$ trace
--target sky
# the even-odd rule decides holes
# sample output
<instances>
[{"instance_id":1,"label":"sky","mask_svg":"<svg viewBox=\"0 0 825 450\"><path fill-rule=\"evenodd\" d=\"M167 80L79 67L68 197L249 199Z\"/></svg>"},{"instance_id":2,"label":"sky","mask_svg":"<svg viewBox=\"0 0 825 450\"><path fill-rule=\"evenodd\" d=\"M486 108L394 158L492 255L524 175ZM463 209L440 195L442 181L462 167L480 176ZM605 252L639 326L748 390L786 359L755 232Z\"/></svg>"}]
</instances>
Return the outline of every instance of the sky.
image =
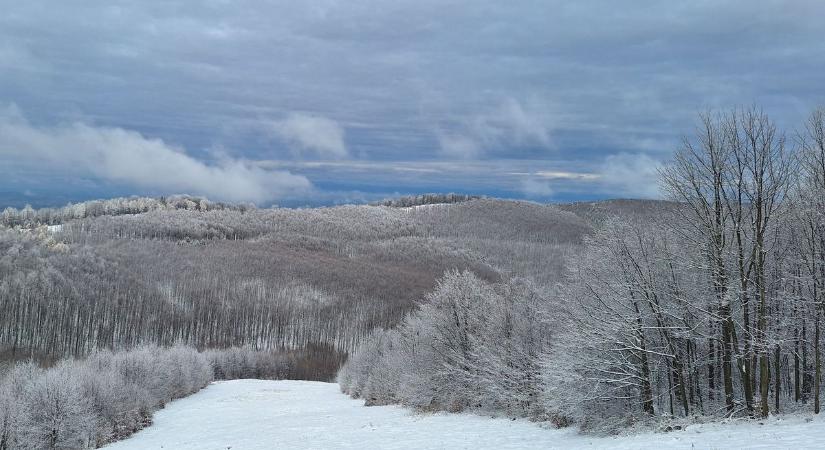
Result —
<instances>
[{"instance_id":1,"label":"sky","mask_svg":"<svg viewBox=\"0 0 825 450\"><path fill-rule=\"evenodd\" d=\"M617 198L658 198L657 169L694 129L698 112L758 104L790 135L814 108L825 104L825 2L818 0L774 1L559 1L443 0L183 1L0 0L0 206L54 206L87 199L134 195L195 194L222 201L291 206L340 204L427 192L455 192L552 202Z\"/></svg>"}]
</instances>

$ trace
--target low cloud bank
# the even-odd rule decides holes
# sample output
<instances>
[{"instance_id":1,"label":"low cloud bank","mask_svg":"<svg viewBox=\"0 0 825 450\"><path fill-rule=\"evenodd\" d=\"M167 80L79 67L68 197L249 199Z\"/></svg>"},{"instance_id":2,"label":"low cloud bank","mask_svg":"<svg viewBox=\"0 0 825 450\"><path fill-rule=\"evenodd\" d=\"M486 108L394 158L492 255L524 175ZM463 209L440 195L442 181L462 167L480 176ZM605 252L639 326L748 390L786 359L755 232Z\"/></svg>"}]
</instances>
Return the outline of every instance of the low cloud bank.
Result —
<instances>
[{"instance_id":1,"label":"low cloud bank","mask_svg":"<svg viewBox=\"0 0 825 450\"><path fill-rule=\"evenodd\" d=\"M184 149L170 145L159 139L148 138L137 132L120 128L100 127L78 122L53 126L37 126L28 122L16 108L12 107L0 112L0 160L9 159L17 163L47 166L50 170L80 176L91 176L103 180L172 193L182 192L203 195L219 200L234 201L268 202L289 195L309 190L312 186L306 177L281 170L265 170L246 160L222 156L213 163L208 164L187 154Z\"/></svg>"}]
</instances>

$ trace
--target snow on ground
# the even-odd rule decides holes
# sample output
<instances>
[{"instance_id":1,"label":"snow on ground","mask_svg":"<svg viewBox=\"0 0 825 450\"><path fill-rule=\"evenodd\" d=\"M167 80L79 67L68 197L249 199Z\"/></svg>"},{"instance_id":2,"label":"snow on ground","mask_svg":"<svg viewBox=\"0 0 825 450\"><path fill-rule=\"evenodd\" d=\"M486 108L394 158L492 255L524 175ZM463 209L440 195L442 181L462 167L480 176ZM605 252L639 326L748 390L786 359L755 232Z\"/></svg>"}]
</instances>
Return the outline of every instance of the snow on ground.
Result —
<instances>
[{"instance_id":1,"label":"snow on ground","mask_svg":"<svg viewBox=\"0 0 825 450\"><path fill-rule=\"evenodd\" d=\"M398 406L364 407L362 401L353 400L340 393L337 384L302 381L235 380L215 383L195 395L174 402L155 414L154 425L128 439L105 447L114 450L137 449L201 449L205 450L294 449L505 449L544 448L653 449L670 448L700 449L723 448L825 448L825 420L799 417L768 420L764 426L756 422L689 426L685 431L617 437L591 437L578 434L573 429L555 430L520 420L494 419L464 414L415 414Z\"/></svg>"}]
</instances>

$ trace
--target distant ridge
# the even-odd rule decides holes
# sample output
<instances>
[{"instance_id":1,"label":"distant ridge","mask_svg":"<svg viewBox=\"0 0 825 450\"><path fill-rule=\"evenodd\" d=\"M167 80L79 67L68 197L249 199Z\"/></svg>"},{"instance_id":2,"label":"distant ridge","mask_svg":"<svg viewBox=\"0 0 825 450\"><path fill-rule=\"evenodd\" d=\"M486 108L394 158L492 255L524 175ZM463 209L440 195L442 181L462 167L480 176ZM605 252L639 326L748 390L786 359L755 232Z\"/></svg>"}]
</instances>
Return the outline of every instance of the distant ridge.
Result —
<instances>
[{"instance_id":1,"label":"distant ridge","mask_svg":"<svg viewBox=\"0 0 825 450\"><path fill-rule=\"evenodd\" d=\"M487 196L449 193L430 193L426 194L403 196L395 198L390 198L375 202L368 203L371 205L376 206L407 207L435 204L445 204L458 203L485 198Z\"/></svg>"}]
</instances>

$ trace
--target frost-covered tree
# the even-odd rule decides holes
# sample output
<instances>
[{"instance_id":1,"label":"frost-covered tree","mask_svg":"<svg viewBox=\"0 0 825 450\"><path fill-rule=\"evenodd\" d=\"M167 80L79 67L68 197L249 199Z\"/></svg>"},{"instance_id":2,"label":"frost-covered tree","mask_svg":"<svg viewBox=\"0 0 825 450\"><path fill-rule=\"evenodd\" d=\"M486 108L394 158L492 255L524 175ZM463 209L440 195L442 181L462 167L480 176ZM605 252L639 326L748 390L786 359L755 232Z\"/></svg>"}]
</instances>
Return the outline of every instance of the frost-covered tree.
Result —
<instances>
[{"instance_id":1,"label":"frost-covered tree","mask_svg":"<svg viewBox=\"0 0 825 450\"><path fill-rule=\"evenodd\" d=\"M586 242L586 250L572 263L569 283L562 293L563 302L559 311L568 327L558 333L545 360L545 401L548 412L585 423L628 416L690 414L703 408L702 395L705 388L699 377L704 357L701 352L707 303L695 300L712 298L713 294L704 288L701 279L691 276L689 261L683 257L682 241L664 226L613 220Z\"/></svg>"},{"instance_id":2,"label":"frost-covered tree","mask_svg":"<svg viewBox=\"0 0 825 450\"><path fill-rule=\"evenodd\" d=\"M71 370L64 366L46 372L28 383L24 387L21 399L22 403L18 441L21 448L40 449L69 449L88 448L93 446L95 418L89 399L85 397Z\"/></svg>"},{"instance_id":3,"label":"frost-covered tree","mask_svg":"<svg viewBox=\"0 0 825 450\"><path fill-rule=\"evenodd\" d=\"M24 409L24 390L29 383L42 375L41 370L32 362L15 365L4 377L0 377L0 450L9 450L22 446L21 440L21 421Z\"/></svg>"},{"instance_id":4,"label":"frost-covered tree","mask_svg":"<svg viewBox=\"0 0 825 450\"><path fill-rule=\"evenodd\" d=\"M529 283L518 278L506 283L489 283L468 272L449 272L441 279L437 287L422 303L419 310L408 316L396 331L379 331L362 344L340 372L339 379L343 390L353 396L365 398L371 404L398 402L418 408L452 410L499 410L515 416L528 416L537 412L539 392L539 357L548 340L549 332L542 319L547 300Z\"/></svg>"}]
</instances>

